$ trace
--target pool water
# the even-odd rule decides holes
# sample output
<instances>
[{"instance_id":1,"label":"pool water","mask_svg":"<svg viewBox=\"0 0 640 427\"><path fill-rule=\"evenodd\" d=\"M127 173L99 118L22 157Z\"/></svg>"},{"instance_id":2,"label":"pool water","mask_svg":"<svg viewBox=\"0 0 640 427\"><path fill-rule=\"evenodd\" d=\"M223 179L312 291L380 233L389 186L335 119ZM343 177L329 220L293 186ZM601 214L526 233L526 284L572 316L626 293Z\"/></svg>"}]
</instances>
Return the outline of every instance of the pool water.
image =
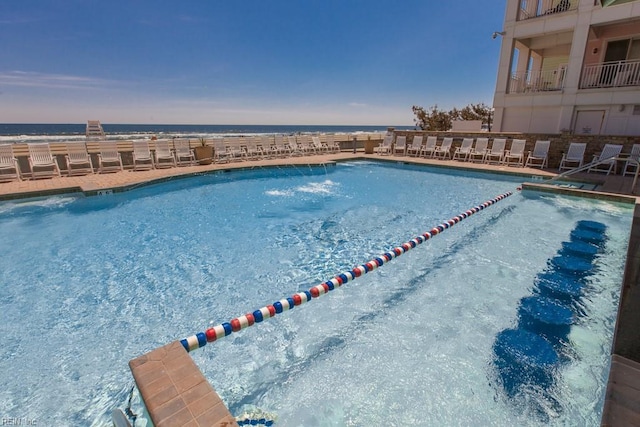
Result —
<instances>
[{"instance_id":1,"label":"pool water","mask_svg":"<svg viewBox=\"0 0 640 427\"><path fill-rule=\"evenodd\" d=\"M111 409L126 407L133 381L126 362L150 350L303 291L370 260L470 208L517 187L519 180L498 175L369 162L351 162L325 167L299 167L222 173L177 180L101 197L66 196L0 204L1 278L0 413L7 417L28 417L43 425L109 425ZM192 352L192 357L235 416L250 407L277 414L279 426L451 425L598 425L602 411L614 325L632 217L632 205L526 192L508 197L370 273L318 299ZM544 272L581 219L606 223L607 244L595 257L593 273L588 276L578 318L572 326L551 386L522 388L517 397L505 392L495 368L493 346L498 333L517 326L520 301L533 293L536 277Z\"/></svg>"}]
</instances>

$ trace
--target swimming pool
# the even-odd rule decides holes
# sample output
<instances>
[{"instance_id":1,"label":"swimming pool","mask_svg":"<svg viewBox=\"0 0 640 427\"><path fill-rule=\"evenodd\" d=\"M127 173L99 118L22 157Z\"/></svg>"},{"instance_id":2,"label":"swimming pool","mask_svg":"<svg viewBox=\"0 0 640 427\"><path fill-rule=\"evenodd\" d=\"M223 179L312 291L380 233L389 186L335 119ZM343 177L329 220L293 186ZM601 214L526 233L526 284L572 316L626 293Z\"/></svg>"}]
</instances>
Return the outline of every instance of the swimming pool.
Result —
<instances>
[{"instance_id":1,"label":"swimming pool","mask_svg":"<svg viewBox=\"0 0 640 427\"><path fill-rule=\"evenodd\" d=\"M367 261L479 203L516 188L520 180L496 175L367 162L351 162L323 168L289 168L222 173L173 181L103 197L61 197L0 205L0 236L5 248L1 263L3 293L0 299L2 325L0 409L9 417L28 417L42 424L107 425L111 408L125 406L132 381L126 362L150 350L304 290ZM629 205L526 192L518 193L477 214L398 259L324 297L190 353L235 416L249 404L278 415L278 425L598 424L606 385L610 348L632 214ZM492 347L497 333L516 324L519 301L531 294L535 278L567 240L576 222L587 219L606 223L608 240L580 307L585 313L571 329L569 348L554 385L544 394L534 388L515 401L507 397L498 384L492 362ZM540 419L538 408L547 408L547 419Z\"/></svg>"}]
</instances>

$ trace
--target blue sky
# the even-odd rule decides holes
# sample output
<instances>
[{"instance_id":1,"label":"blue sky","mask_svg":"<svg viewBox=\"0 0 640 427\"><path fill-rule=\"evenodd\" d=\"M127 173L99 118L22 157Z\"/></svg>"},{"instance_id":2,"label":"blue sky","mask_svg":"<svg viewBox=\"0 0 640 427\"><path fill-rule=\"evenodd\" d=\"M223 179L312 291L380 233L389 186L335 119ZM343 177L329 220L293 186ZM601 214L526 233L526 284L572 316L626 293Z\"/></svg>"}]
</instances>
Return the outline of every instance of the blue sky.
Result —
<instances>
[{"instance_id":1,"label":"blue sky","mask_svg":"<svg viewBox=\"0 0 640 427\"><path fill-rule=\"evenodd\" d=\"M401 125L413 123L412 105L452 108L479 102L492 104L501 39L492 40L491 34L503 27L505 0L459 0L455 1L413 0L246 0L241 2L218 0L98 0L7 0L0 2L0 123L83 123L92 118L107 123L280 124L316 124Z\"/></svg>"}]
</instances>

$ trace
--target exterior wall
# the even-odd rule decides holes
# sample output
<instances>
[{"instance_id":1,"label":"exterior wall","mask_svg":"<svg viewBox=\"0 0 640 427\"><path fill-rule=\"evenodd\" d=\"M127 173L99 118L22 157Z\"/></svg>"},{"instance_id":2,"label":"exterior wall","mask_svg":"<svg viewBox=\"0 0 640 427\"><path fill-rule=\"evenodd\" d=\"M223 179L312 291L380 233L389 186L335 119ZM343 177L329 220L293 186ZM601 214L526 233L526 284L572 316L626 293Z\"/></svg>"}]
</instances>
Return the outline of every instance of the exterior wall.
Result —
<instances>
[{"instance_id":1,"label":"exterior wall","mask_svg":"<svg viewBox=\"0 0 640 427\"><path fill-rule=\"evenodd\" d=\"M596 64L603 62L608 40L640 35L640 0L604 8L594 4L594 0L575 0L578 4L575 10L518 21L520 0L507 0L507 5L503 30L505 34L502 41L494 101L494 129L502 131L543 132L581 131L584 127L575 128L585 116L578 112L589 110L605 111L602 125L587 127L605 134L639 135L640 115L632 115L634 105L640 105L640 86L605 88L579 89L583 65ZM562 90L509 93L511 74L525 72L529 57L535 58L532 72L544 65L544 71L559 61L568 63ZM511 70L514 48L518 48L518 61ZM570 42L568 56L563 53L567 47Z\"/></svg>"}]
</instances>

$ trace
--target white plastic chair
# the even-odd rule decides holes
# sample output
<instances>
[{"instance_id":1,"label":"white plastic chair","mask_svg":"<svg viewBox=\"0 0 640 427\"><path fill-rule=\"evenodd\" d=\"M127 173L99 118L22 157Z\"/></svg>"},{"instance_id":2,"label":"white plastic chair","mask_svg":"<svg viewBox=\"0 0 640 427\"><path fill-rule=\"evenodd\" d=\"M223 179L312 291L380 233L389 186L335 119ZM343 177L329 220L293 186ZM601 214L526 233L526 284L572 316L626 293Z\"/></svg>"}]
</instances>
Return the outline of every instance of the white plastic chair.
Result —
<instances>
[{"instance_id":1,"label":"white plastic chair","mask_svg":"<svg viewBox=\"0 0 640 427\"><path fill-rule=\"evenodd\" d=\"M503 164L509 166L513 165L523 167L524 165L524 151L526 143L526 140L522 139L513 139L511 143L510 149L505 152L503 159Z\"/></svg>"},{"instance_id":2,"label":"white plastic chair","mask_svg":"<svg viewBox=\"0 0 640 427\"><path fill-rule=\"evenodd\" d=\"M190 148L190 144L188 139L174 139L173 143L174 145L174 150L176 165L179 166L192 166L195 162L195 155L194 151Z\"/></svg>"},{"instance_id":3,"label":"white plastic chair","mask_svg":"<svg viewBox=\"0 0 640 427\"><path fill-rule=\"evenodd\" d=\"M568 149L566 153L563 154L559 167L559 171L570 169L579 168L583 166L585 149L586 149L586 143L581 143L571 142Z\"/></svg>"},{"instance_id":4,"label":"white plastic chair","mask_svg":"<svg viewBox=\"0 0 640 427\"><path fill-rule=\"evenodd\" d=\"M327 151L327 146L323 145L321 141L319 136L312 136L312 144L316 153L328 152Z\"/></svg>"},{"instance_id":5,"label":"white plastic chair","mask_svg":"<svg viewBox=\"0 0 640 427\"><path fill-rule=\"evenodd\" d=\"M433 153L433 157L442 159L451 158L451 154L450 152L453 140L453 137L445 137L442 142L440 146L436 146Z\"/></svg>"},{"instance_id":6,"label":"white plastic chair","mask_svg":"<svg viewBox=\"0 0 640 427\"><path fill-rule=\"evenodd\" d=\"M155 164L156 168L169 167L176 167L176 161L172 151L171 150L168 140L155 140Z\"/></svg>"},{"instance_id":7,"label":"white plastic chair","mask_svg":"<svg viewBox=\"0 0 640 427\"><path fill-rule=\"evenodd\" d=\"M94 172L92 161L84 142L70 142L66 144L67 146L67 155L65 156L67 168L67 175L70 176L76 174L83 175Z\"/></svg>"},{"instance_id":8,"label":"white plastic chair","mask_svg":"<svg viewBox=\"0 0 640 427\"><path fill-rule=\"evenodd\" d=\"M99 141L98 168L99 173L114 172L123 171L123 166L120 152L118 150L116 141Z\"/></svg>"},{"instance_id":9,"label":"white plastic chair","mask_svg":"<svg viewBox=\"0 0 640 427\"><path fill-rule=\"evenodd\" d=\"M547 168L548 158L548 153L550 145L550 141L544 141L538 140L535 144L534 149L527 157L525 165L527 167L538 167L542 169Z\"/></svg>"},{"instance_id":10,"label":"white plastic chair","mask_svg":"<svg viewBox=\"0 0 640 427\"><path fill-rule=\"evenodd\" d=\"M487 150L485 155L484 162L488 164L492 163L494 161L497 163L502 163L504 156L505 149L506 143L506 138L494 138L492 142L491 148Z\"/></svg>"},{"instance_id":11,"label":"white plastic chair","mask_svg":"<svg viewBox=\"0 0 640 427\"><path fill-rule=\"evenodd\" d=\"M41 177L48 178L56 176L60 177L60 171L56 159L51 153L49 143L28 143L29 155L29 163L31 171L31 178L33 179Z\"/></svg>"},{"instance_id":12,"label":"white plastic chair","mask_svg":"<svg viewBox=\"0 0 640 427\"><path fill-rule=\"evenodd\" d=\"M380 155L389 154L391 154L393 139L394 135L390 133L387 133L384 138L382 142L378 147L374 147L374 152L375 152Z\"/></svg>"},{"instance_id":13,"label":"white plastic chair","mask_svg":"<svg viewBox=\"0 0 640 427\"><path fill-rule=\"evenodd\" d=\"M411 143L407 148L407 154L410 155L414 154L415 156L419 156L422 150L423 136L421 135L415 135Z\"/></svg>"},{"instance_id":14,"label":"white plastic chair","mask_svg":"<svg viewBox=\"0 0 640 427\"><path fill-rule=\"evenodd\" d=\"M154 169L154 161L149 147L149 143L145 140L133 141L133 171L142 170L149 170Z\"/></svg>"},{"instance_id":15,"label":"white plastic chair","mask_svg":"<svg viewBox=\"0 0 640 427\"><path fill-rule=\"evenodd\" d=\"M214 161L219 162L229 162L230 158L227 148L222 138L214 138L213 142L214 152Z\"/></svg>"},{"instance_id":16,"label":"white plastic chair","mask_svg":"<svg viewBox=\"0 0 640 427\"><path fill-rule=\"evenodd\" d=\"M393 148L393 153L395 154L399 153L404 156L405 154L406 156L406 147L407 149L406 142L406 136L397 136L396 140L395 145Z\"/></svg>"},{"instance_id":17,"label":"white plastic chair","mask_svg":"<svg viewBox=\"0 0 640 427\"><path fill-rule=\"evenodd\" d=\"M608 175L613 171L615 175L617 160L614 159L619 156L622 150L623 146L616 144L606 144L603 148L602 152L598 155L595 155L592 162L593 165L589 167L587 172L604 172Z\"/></svg>"},{"instance_id":18,"label":"white plastic chair","mask_svg":"<svg viewBox=\"0 0 640 427\"><path fill-rule=\"evenodd\" d=\"M17 159L13 152L13 144L0 144L0 181L11 181L15 179L19 181L21 180L21 175Z\"/></svg>"},{"instance_id":19,"label":"white plastic chair","mask_svg":"<svg viewBox=\"0 0 640 427\"><path fill-rule=\"evenodd\" d=\"M487 152L488 142L488 138L484 137L476 138L475 143L473 147L468 156L468 160L474 162L477 160L482 163L485 161L485 157Z\"/></svg>"},{"instance_id":20,"label":"white plastic chair","mask_svg":"<svg viewBox=\"0 0 640 427\"><path fill-rule=\"evenodd\" d=\"M463 138L461 145L454 150L453 159L454 160L467 161L470 153L473 147L473 138Z\"/></svg>"},{"instance_id":21,"label":"white plastic chair","mask_svg":"<svg viewBox=\"0 0 640 427\"><path fill-rule=\"evenodd\" d=\"M638 167L638 163L640 160L640 144L633 144L631 152L625 163L623 171L623 175L626 176L627 174L634 175Z\"/></svg>"},{"instance_id":22,"label":"white plastic chair","mask_svg":"<svg viewBox=\"0 0 640 427\"><path fill-rule=\"evenodd\" d=\"M425 144L422 148L420 154L421 157L428 157L432 158L433 157L437 142L437 137L435 136L428 136Z\"/></svg>"}]
</instances>

